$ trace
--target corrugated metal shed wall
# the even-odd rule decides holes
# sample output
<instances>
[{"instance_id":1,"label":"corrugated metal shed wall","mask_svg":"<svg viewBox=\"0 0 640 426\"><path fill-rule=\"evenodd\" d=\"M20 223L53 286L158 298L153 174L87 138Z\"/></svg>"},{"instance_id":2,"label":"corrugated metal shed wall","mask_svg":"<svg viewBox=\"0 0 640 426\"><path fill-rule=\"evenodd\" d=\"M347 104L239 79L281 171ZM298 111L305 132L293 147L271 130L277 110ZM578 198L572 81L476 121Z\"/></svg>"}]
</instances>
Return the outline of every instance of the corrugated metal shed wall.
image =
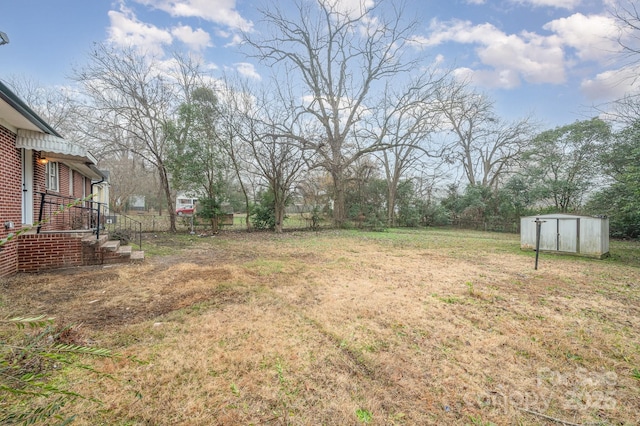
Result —
<instances>
[{"instance_id":1,"label":"corrugated metal shed wall","mask_svg":"<svg viewBox=\"0 0 640 426\"><path fill-rule=\"evenodd\" d=\"M542 220L540 239L540 251L570 253L584 256L601 258L607 256L609 252L609 222L608 218L562 214L549 214L537 216L521 217L521 249L528 250L535 249L536 243L536 219Z\"/></svg>"}]
</instances>

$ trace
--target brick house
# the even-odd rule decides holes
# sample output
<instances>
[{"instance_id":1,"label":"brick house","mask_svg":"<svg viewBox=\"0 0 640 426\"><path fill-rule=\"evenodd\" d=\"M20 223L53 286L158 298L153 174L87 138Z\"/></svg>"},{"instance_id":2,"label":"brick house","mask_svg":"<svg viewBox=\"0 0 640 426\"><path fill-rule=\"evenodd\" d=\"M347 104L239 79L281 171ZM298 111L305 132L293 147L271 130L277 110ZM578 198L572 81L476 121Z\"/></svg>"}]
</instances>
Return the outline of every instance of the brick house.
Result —
<instances>
[{"instance_id":1,"label":"brick house","mask_svg":"<svg viewBox=\"0 0 640 426\"><path fill-rule=\"evenodd\" d=\"M108 242L105 233L100 237L100 213L107 206L89 199L95 184L104 181L106 175L96 167L97 161L86 148L66 140L32 110L5 85L0 81L0 240L7 240L0 247L0 277L19 272L33 272L51 268L108 263L110 259L117 260L132 252ZM25 232L15 234L23 228L31 228Z\"/></svg>"}]
</instances>

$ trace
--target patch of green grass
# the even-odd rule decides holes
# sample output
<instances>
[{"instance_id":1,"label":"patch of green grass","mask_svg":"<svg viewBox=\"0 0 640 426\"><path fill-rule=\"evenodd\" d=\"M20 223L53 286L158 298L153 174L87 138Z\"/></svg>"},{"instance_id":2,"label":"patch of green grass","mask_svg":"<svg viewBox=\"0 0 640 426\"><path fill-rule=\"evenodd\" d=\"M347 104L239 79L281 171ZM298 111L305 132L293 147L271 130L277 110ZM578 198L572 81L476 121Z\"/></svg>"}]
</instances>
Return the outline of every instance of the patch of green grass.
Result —
<instances>
[{"instance_id":1,"label":"patch of green grass","mask_svg":"<svg viewBox=\"0 0 640 426\"><path fill-rule=\"evenodd\" d=\"M610 240L610 256L603 261L606 262L610 262L624 264L637 267L640 267L640 241L628 241Z\"/></svg>"},{"instance_id":2,"label":"patch of green grass","mask_svg":"<svg viewBox=\"0 0 640 426\"><path fill-rule=\"evenodd\" d=\"M231 383L230 388L234 396L240 396L240 391L235 383Z\"/></svg>"},{"instance_id":3,"label":"patch of green grass","mask_svg":"<svg viewBox=\"0 0 640 426\"><path fill-rule=\"evenodd\" d=\"M488 422L483 421L481 417L480 416L474 417L476 416L470 416L469 419L470 419L472 423L471 424L475 426L497 426L492 422L486 421Z\"/></svg>"},{"instance_id":4,"label":"patch of green grass","mask_svg":"<svg viewBox=\"0 0 640 426\"><path fill-rule=\"evenodd\" d=\"M259 275L263 276L281 273L284 269L285 265L283 261L275 260L259 259L254 261L248 262L243 265L250 270L257 273Z\"/></svg>"},{"instance_id":5,"label":"patch of green grass","mask_svg":"<svg viewBox=\"0 0 640 426\"><path fill-rule=\"evenodd\" d=\"M468 281L464 284L466 285L468 290L468 294L473 297L475 294L474 286L473 282L469 281Z\"/></svg>"},{"instance_id":6,"label":"patch of green grass","mask_svg":"<svg viewBox=\"0 0 640 426\"><path fill-rule=\"evenodd\" d=\"M356 409L356 415L360 422L365 423L365 424L369 423L373 420L373 416L371 412L365 409Z\"/></svg>"},{"instance_id":7,"label":"patch of green grass","mask_svg":"<svg viewBox=\"0 0 640 426\"><path fill-rule=\"evenodd\" d=\"M583 361L583 357L581 355L568 352L565 355L568 360L577 361Z\"/></svg>"}]
</instances>

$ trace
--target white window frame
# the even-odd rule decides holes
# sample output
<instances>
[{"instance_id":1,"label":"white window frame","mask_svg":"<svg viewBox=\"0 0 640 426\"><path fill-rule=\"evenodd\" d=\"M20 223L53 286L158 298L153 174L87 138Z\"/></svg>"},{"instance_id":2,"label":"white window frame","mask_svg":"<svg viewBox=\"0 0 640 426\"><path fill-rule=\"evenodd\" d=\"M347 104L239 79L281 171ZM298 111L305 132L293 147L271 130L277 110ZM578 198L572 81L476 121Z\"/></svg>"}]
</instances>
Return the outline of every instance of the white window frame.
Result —
<instances>
[{"instance_id":1,"label":"white window frame","mask_svg":"<svg viewBox=\"0 0 640 426\"><path fill-rule=\"evenodd\" d=\"M45 164L45 188L50 191L59 192L59 164L56 162L51 162L51 161Z\"/></svg>"}]
</instances>

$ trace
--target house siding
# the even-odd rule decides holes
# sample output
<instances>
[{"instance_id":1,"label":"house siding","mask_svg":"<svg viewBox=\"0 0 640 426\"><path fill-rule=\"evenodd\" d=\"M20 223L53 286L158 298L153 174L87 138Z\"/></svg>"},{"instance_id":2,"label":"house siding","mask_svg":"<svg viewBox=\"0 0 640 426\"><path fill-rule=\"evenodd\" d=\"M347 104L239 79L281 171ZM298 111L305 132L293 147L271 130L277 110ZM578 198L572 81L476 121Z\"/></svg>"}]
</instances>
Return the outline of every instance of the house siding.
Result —
<instances>
[{"instance_id":1,"label":"house siding","mask_svg":"<svg viewBox=\"0 0 640 426\"><path fill-rule=\"evenodd\" d=\"M22 215L22 168L21 151L15 148L16 134L0 125L0 170L3 174L0 180L0 239L4 239L11 233L15 233L21 229ZM0 276L5 276L16 272L18 263L17 242L13 240L0 247ZM11 221L14 225L14 229L5 229L5 223Z\"/></svg>"}]
</instances>

